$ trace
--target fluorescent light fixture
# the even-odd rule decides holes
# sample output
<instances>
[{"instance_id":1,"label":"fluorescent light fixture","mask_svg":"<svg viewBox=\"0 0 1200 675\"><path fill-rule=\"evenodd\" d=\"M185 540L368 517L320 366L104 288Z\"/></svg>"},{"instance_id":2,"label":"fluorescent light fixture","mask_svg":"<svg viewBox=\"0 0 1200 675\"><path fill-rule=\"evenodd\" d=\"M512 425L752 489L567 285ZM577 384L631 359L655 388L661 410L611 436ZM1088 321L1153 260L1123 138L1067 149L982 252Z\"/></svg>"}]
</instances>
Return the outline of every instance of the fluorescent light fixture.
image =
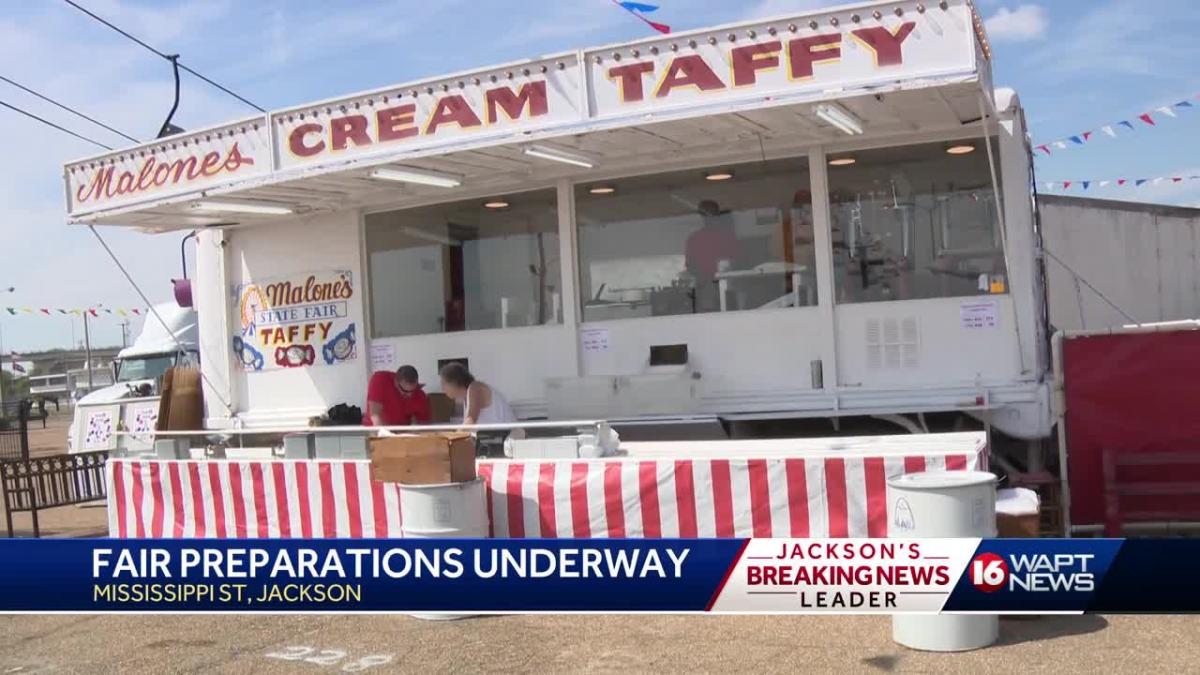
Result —
<instances>
[{"instance_id":1,"label":"fluorescent light fixture","mask_svg":"<svg viewBox=\"0 0 1200 675\"><path fill-rule=\"evenodd\" d=\"M456 241L446 236L440 234L428 232L415 227L401 226L399 229L406 234L412 237L447 246L462 246L462 242Z\"/></svg>"},{"instance_id":2,"label":"fluorescent light fixture","mask_svg":"<svg viewBox=\"0 0 1200 675\"><path fill-rule=\"evenodd\" d=\"M510 206L510 202L502 198L495 198L482 203L485 208L496 210L505 209Z\"/></svg>"},{"instance_id":3,"label":"fluorescent light fixture","mask_svg":"<svg viewBox=\"0 0 1200 675\"><path fill-rule=\"evenodd\" d=\"M591 158L586 156L568 152L545 146L533 145L527 147L523 150L524 154L529 156L573 165L585 168L592 168L596 165Z\"/></svg>"},{"instance_id":4,"label":"fluorescent light fixture","mask_svg":"<svg viewBox=\"0 0 1200 675\"><path fill-rule=\"evenodd\" d=\"M966 143L957 143L949 146L946 150L947 153L953 155L965 155L974 152L976 148L974 144Z\"/></svg>"},{"instance_id":5,"label":"fluorescent light fixture","mask_svg":"<svg viewBox=\"0 0 1200 675\"><path fill-rule=\"evenodd\" d=\"M844 156L840 157L832 158L827 162L832 166L846 166L855 164L857 159L852 156Z\"/></svg>"},{"instance_id":6,"label":"fluorescent light fixture","mask_svg":"<svg viewBox=\"0 0 1200 675\"><path fill-rule=\"evenodd\" d=\"M705 173L705 179L709 181L723 181L732 179L734 176L733 170L718 170Z\"/></svg>"},{"instance_id":7,"label":"fluorescent light fixture","mask_svg":"<svg viewBox=\"0 0 1200 675\"><path fill-rule=\"evenodd\" d=\"M193 210L209 212L227 212L266 215L285 215L294 213L293 207L267 202L237 201L209 200L201 200L190 205Z\"/></svg>"},{"instance_id":8,"label":"fluorescent light fixture","mask_svg":"<svg viewBox=\"0 0 1200 675\"><path fill-rule=\"evenodd\" d=\"M859 135L863 133L863 121L840 105L833 103L816 105L815 113L819 118L849 135Z\"/></svg>"},{"instance_id":9,"label":"fluorescent light fixture","mask_svg":"<svg viewBox=\"0 0 1200 675\"><path fill-rule=\"evenodd\" d=\"M594 195L610 195L616 192L615 186L611 185L597 185L590 188L589 192Z\"/></svg>"},{"instance_id":10,"label":"fluorescent light fixture","mask_svg":"<svg viewBox=\"0 0 1200 675\"><path fill-rule=\"evenodd\" d=\"M461 187L462 182L459 176L439 172L401 167L386 167L376 169L370 172L369 176L374 179L387 180L447 188Z\"/></svg>"}]
</instances>

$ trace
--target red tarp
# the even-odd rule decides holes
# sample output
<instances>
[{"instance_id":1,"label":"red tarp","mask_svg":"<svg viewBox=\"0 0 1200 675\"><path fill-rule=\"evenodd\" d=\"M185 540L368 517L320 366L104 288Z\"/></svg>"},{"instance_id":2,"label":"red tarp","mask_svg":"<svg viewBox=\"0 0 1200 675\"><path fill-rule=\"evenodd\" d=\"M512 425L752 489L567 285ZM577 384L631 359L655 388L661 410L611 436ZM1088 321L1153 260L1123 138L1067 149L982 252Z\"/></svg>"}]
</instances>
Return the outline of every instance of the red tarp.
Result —
<instances>
[{"instance_id":1,"label":"red tarp","mask_svg":"<svg viewBox=\"0 0 1200 675\"><path fill-rule=\"evenodd\" d=\"M1131 333L1070 338L1063 341L1063 368L1066 402L1066 424L1072 525L1099 524L1105 519L1101 452L1106 447L1129 453L1191 450L1200 454L1200 329L1150 333ZM1121 499L1122 509L1200 511L1200 495L1184 497L1130 497ZM1140 481L1200 479L1200 466L1183 467L1122 467L1119 477Z\"/></svg>"}]
</instances>

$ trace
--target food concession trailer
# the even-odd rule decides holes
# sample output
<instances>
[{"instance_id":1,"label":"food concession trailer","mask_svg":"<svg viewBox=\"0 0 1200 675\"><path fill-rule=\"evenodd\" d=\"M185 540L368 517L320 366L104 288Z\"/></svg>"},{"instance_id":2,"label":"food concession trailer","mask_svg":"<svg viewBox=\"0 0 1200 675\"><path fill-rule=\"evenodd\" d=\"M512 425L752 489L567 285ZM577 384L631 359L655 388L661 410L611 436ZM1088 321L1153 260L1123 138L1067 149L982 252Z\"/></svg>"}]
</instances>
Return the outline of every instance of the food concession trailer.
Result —
<instances>
[{"instance_id":1,"label":"food concession trailer","mask_svg":"<svg viewBox=\"0 0 1200 675\"><path fill-rule=\"evenodd\" d=\"M506 395L522 419L721 420L731 422L876 415L918 426L901 415L948 411L973 416L1017 439L1044 439L1051 427L1044 293L1025 124L1016 94L992 88L989 49L979 17L969 1L864 3L548 56L284 109L66 165L69 218L80 223L199 233L195 291L209 430L299 429L337 403L362 404L369 372L411 363L429 380L447 360L459 360ZM801 466L796 443L763 442L748 454L686 444L648 450L639 462L562 468L480 465L498 510L491 520L511 533L631 532L698 533L739 534L885 535L884 477L900 471L987 466L987 446L971 434L911 454L861 440ZM208 467L212 485L229 496L283 494L308 486L333 504L354 493L377 513L357 526L388 535L388 493L348 463L342 488L337 468L310 472L301 464ZM115 469L113 490L142 496L142 481L168 475L153 502L181 514L190 494L203 516L201 473L193 466L146 469L136 463ZM641 496L702 521L701 529L642 523L650 514L620 493L642 485ZM141 505L111 507L114 534L142 533L142 521L164 524ZM338 507L323 531L353 537L357 497L348 516ZM281 532L256 501L260 535ZM616 511L585 502L601 493L616 500ZM177 519L176 535L204 523Z\"/></svg>"},{"instance_id":2,"label":"food concession trailer","mask_svg":"<svg viewBox=\"0 0 1200 675\"><path fill-rule=\"evenodd\" d=\"M300 426L338 402L361 405L369 372L410 362L431 379L442 361L457 358L508 395L522 418L721 418L727 421L961 411L1021 439L1045 438L1051 430L1043 284L1030 186L1031 164L1022 111L1014 92L992 89L988 43L970 1L867 3L548 56L297 106L69 163L64 170L72 222L129 226L152 232L199 230L196 293L209 428Z\"/></svg>"}]
</instances>

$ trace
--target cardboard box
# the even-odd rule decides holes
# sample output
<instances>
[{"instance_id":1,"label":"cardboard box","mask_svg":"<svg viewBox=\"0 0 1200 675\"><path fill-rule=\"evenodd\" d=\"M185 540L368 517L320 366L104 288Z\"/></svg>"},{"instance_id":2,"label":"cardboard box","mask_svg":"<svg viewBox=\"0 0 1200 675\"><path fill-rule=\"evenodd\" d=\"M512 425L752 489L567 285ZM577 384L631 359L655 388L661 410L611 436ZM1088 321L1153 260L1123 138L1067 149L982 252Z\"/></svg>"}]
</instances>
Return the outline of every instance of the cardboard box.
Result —
<instances>
[{"instance_id":1,"label":"cardboard box","mask_svg":"<svg viewBox=\"0 0 1200 675\"><path fill-rule=\"evenodd\" d=\"M435 392L428 394L428 399L430 404L431 420L431 424L444 424L450 422L456 411L456 403L444 394Z\"/></svg>"},{"instance_id":2,"label":"cardboard box","mask_svg":"<svg viewBox=\"0 0 1200 675\"><path fill-rule=\"evenodd\" d=\"M369 454L372 466L372 476L376 481L418 485L440 484L475 480L476 451L473 437L468 433L454 432L395 436L372 438L369 442Z\"/></svg>"}]
</instances>

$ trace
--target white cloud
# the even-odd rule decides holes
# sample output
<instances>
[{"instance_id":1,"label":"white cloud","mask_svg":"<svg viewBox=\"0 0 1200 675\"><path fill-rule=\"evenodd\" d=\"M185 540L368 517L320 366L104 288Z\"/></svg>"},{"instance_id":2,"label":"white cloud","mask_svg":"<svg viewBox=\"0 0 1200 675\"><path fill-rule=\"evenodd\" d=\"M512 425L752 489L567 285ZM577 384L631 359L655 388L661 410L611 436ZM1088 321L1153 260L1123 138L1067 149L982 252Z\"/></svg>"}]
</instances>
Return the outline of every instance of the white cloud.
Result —
<instances>
[{"instance_id":1,"label":"white cloud","mask_svg":"<svg viewBox=\"0 0 1200 675\"><path fill-rule=\"evenodd\" d=\"M1039 5L1030 4L1018 6L1015 10L1003 6L991 17L986 20L985 24L989 38L996 41L1027 41L1039 39L1045 35L1049 22L1049 18L1045 9Z\"/></svg>"}]
</instances>

